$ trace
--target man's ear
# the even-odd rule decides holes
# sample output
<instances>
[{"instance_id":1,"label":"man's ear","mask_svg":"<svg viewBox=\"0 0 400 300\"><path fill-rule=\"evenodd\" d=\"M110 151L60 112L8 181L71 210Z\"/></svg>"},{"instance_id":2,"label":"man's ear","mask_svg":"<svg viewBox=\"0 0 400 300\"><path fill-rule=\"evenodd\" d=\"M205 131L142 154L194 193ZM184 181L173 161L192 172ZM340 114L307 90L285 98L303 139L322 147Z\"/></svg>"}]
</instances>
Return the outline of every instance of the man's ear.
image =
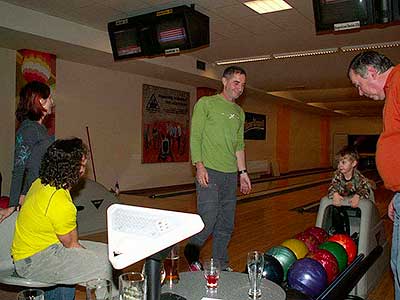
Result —
<instances>
[{"instance_id":1,"label":"man's ear","mask_svg":"<svg viewBox=\"0 0 400 300\"><path fill-rule=\"evenodd\" d=\"M222 81L224 88L226 86L227 80L225 77L222 77Z\"/></svg>"},{"instance_id":2,"label":"man's ear","mask_svg":"<svg viewBox=\"0 0 400 300\"><path fill-rule=\"evenodd\" d=\"M367 66L367 70L372 79L376 79L379 74L375 67L371 66Z\"/></svg>"}]
</instances>

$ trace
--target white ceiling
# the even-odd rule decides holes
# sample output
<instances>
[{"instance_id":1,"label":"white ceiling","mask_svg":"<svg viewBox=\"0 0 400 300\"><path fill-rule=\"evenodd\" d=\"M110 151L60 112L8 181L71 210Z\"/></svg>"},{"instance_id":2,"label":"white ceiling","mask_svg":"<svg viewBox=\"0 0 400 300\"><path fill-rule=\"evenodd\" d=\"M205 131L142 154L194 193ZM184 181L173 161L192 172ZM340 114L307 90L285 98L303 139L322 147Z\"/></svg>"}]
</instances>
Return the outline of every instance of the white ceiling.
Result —
<instances>
[{"instance_id":1,"label":"white ceiling","mask_svg":"<svg viewBox=\"0 0 400 300\"><path fill-rule=\"evenodd\" d=\"M400 40L400 25L365 29L355 32L345 32L338 34L315 35L312 0L286 0L294 9L263 15L259 15L243 4L244 0L200 0L184 1L150 0L146 1L133 0L7 0L0 2L6 8L22 7L45 14L40 16L45 18L49 15L93 28L102 33L106 32L108 22L127 17L185 4L195 4L195 9L210 17L211 40L210 47L188 53L187 55L206 62L210 74L192 71L174 65L184 64L187 59L186 55L153 60L155 64L162 63L156 68L149 67L153 62L149 60L137 60L114 63L111 54L106 51L100 51L95 47L82 46L35 33L26 28L19 28L18 23L26 20L4 20L4 15L0 21L0 46L13 49L28 48L52 52L59 57L79 62L84 62L109 68L124 71L200 85L215 86L218 82L217 78L223 68L214 66L214 61L247 56L255 56L288 52L374 43ZM358 97L356 90L352 88L347 78L347 67L355 53L340 53L336 54L259 62L242 64L248 74L247 81L251 91L267 92L283 98L283 103L292 103L298 106L307 106L321 113L339 111L343 114L354 116L380 116L383 103ZM400 63L400 48L393 48L380 51L392 59L395 64ZM12 23L14 27L6 25Z\"/></svg>"}]
</instances>

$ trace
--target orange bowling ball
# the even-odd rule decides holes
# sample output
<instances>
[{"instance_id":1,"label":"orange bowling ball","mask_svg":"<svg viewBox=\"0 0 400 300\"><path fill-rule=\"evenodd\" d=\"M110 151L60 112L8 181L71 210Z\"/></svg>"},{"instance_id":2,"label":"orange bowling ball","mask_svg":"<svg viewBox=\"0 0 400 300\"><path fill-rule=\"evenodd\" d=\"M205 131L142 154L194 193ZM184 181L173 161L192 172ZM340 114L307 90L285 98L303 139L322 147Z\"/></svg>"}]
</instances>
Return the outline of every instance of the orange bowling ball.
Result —
<instances>
[{"instance_id":1,"label":"orange bowling ball","mask_svg":"<svg viewBox=\"0 0 400 300\"><path fill-rule=\"evenodd\" d=\"M335 234L328 238L328 241L330 241L338 243L344 248L347 254L348 258L348 264L350 264L354 260L357 255L357 246L353 239L347 234Z\"/></svg>"},{"instance_id":2,"label":"orange bowling ball","mask_svg":"<svg viewBox=\"0 0 400 300\"><path fill-rule=\"evenodd\" d=\"M281 245L286 247L290 249L295 254L297 259L300 259L305 257L308 253L308 249L306 245L303 241L293 238L291 239L285 240Z\"/></svg>"}]
</instances>

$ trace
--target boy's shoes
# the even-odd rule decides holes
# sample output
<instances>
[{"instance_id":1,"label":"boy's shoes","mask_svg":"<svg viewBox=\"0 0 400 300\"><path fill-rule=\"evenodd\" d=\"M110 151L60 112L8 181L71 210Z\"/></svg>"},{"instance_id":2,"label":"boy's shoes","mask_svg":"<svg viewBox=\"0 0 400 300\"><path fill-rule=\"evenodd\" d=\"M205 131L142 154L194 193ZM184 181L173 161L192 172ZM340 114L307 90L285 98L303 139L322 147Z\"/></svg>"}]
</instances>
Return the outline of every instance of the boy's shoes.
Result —
<instances>
[{"instance_id":1,"label":"boy's shoes","mask_svg":"<svg viewBox=\"0 0 400 300\"><path fill-rule=\"evenodd\" d=\"M233 268L229 266L226 267L226 268L221 271L231 272L234 272Z\"/></svg>"}]
</instances>

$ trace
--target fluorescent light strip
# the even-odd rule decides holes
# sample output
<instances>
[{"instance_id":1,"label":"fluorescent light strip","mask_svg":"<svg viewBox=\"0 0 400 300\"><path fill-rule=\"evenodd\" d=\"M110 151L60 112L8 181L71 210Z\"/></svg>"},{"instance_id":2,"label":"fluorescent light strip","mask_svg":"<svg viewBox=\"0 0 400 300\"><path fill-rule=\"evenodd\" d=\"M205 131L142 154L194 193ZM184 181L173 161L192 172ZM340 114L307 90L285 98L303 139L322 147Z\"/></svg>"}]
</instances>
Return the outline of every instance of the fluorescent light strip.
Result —
<instances>
[{"instance_id":1,"label":"fluorescent light strip","mask_svg":"<svg viewBox=\"0 0 400 300\"><path fill-rule=\"evenodd\" d=\"M388 48L395 47L399 47L400 45L400 41L394 41L390 42L381 43L371 44L359 45L349 46L345 46L340 48L341 52L359 51L375 49Z\"/></svg>"},{"instance_id":2,"label":"fluorescent light strip","mask_svg":"<svg viewBox=\"0 0 400 300\"><path fill-rule=\"evenodd\" d=\"M239 63L256 62L260 61L264 61L272 59L272 56L270 55L264 55L262 56L258 56L242 58L238 58L227 60L216 61L215 63L218 65L222 65Z\"/></svg>"},{"instance_id":3,"label":"fluorescent light strip","mask_svg":"<svg viewBox=\"0 0 400 300\"><path fill-rule=\"evenodd\" d=\"M301 51L285 53L281 53L270 55L265 55L259 56L238 58L227 60L222 60L214 62L218 65L222 65L238 63L242 63L263 61L273 59L281 59L303 57L308 56L323 55L337 53L340 49L342 52L359 51L386 48L396 47L400 47L400 41L393 41L389 42L370 44L349 46L345 46L338 48L332 48Z\"/></svg>"},{"instance_id":4,"label":"fluorescent light strip","mask_svg":"<svg viewBox=\"0 0 400 300\"><path fill-rule=\"evenodd\" d=\"M328 54L337 53L338 52L338 48L326 48L328 49L323 49L311 50L294 52L286 53L273 54L273 57L276 59L282 59L300 57L309 56L320 55L324 55Z\"/></svg>"}]
</instances>

